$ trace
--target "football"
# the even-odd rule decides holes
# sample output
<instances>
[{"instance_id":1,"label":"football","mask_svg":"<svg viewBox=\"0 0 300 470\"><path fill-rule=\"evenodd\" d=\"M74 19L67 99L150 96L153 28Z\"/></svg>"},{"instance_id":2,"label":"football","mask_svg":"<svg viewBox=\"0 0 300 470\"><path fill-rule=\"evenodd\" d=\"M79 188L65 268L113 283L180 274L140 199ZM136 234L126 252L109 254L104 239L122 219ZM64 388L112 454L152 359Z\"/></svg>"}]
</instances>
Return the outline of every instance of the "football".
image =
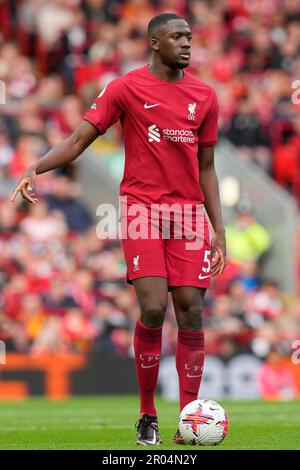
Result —
<instances>
[{"instance_id":1,"label":"football","mask_svg":"<svg viewBox=\"0 0 300 470\"><path fill-rule=\"evenodd\" d=\"M227 413L217 402L206 399L199 400L195 400L186 405L181 412L179 420L179 430L185 444L207 446L214 446L220 444L224 439L228 431L229 425Z\"/></svg>"}]
</instances>

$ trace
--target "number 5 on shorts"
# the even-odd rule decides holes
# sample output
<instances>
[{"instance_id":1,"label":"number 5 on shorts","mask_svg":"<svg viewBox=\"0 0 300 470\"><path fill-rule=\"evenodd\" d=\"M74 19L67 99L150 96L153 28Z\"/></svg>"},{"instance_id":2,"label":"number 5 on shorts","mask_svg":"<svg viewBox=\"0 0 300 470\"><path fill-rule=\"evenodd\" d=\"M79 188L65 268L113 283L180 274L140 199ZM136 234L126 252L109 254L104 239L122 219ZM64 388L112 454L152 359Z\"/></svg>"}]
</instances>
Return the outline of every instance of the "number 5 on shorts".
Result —
<instances>
[{"instance_id":1,"label":"number 5 on shorts","mask_svg":"<svg viewBox=\"0 0 300 470\"><path fill-rule=\"evenodd\" d=\"M210 258L211 250L205 250L204 255L202 271L206 273L209 273L211 268L211 262Z\"/></svg>"}]
</instances>

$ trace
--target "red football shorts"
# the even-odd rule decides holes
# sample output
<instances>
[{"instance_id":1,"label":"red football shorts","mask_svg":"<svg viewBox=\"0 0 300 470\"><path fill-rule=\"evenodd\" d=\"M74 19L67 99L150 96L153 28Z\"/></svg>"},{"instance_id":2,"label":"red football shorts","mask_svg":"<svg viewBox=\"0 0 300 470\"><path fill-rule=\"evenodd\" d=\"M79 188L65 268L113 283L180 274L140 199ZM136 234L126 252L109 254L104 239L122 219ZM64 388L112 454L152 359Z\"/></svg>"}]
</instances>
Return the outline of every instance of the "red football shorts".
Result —
<instances>
[{"instance_id":1,"label":"red football shorts","mask_svg":"<svg viewBox=\"0 0 300 470\"><path fill-rule=\"evenodd\" d=\"M210 288L211 253L211 249L208 224L204 216L201 227L196 230L196 226L194 222L192 223L193 233L198 235L191 239L185 236L180 238L174 234L174 223L169 225L167 238L164 238L164 224L161 220L150 223L149 219L144 223L148 229L148 234L143 233L144 238L130 235L129 226L133 219L129 215L127 218L127 224L125 228L121 224L122 242L127 269L127 279L129 283L136 279L148 276L157 276L167 278L169 288L177 286L192 286L204 288ZM151 226L155 228L155 237L151 236ZM120 219L124 223L124 216ZM126 232L127 237L123 237Z\"/></svg>"}]
</instances>

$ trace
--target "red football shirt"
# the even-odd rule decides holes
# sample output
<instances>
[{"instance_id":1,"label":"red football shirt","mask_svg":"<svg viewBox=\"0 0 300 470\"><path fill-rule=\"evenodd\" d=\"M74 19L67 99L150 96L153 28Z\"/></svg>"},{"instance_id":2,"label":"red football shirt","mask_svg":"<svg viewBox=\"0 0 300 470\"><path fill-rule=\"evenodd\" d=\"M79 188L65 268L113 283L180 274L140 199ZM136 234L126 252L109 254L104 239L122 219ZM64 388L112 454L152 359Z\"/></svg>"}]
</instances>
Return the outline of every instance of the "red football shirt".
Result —
<instances>
[{"instance_id":1,"label":"red football shirt","mask_svg":"<svg viewBox=\"0 0 300 470\"><path fill-rule=\"evenodd\" d=\"M119 119L123 128L125 147L125 164L124 173L120 188L120 196L126 196L129 204L138 203L150 207L151 203L171 205L175 203L188 204L203 203L204 199L199 183L199 173L197 156L198 146L210 146L217 143L217 126L218 106L215 92L211 87L185 71L182 79L171 83L156 77L150 72L147 65L114 80L104 89L83 118L97 128L102 135L107 129Z\"/></svg>"}]
</instances>

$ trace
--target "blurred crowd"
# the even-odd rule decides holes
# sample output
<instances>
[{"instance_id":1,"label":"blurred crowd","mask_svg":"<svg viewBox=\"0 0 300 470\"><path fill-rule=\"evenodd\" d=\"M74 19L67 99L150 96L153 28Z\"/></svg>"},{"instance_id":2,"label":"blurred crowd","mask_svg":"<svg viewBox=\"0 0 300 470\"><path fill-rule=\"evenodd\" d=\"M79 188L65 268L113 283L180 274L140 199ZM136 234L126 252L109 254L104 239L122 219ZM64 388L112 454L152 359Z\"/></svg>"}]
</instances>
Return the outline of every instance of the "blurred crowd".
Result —
<instances>
[{"instance_id":1,"label":"blurred crowd","mask_svg":"<svg viewBox=\"0 0 300 470\"><path fill-rule=\"evenodd\" d=\"M118 242L98 240L92 215L82 202L81 189L76 179L76 164L39 177L38 189L41 200L38 205L28 207L22 200L11 206L7 201L7 183L20 177L25 169L73 131L81 121L84 112L108 81L150 61L146 33L148 21L156 14L167 11L183 15L191 23L193 34L192 59L189 71L215 87L220 101L220 134L240 148L241 157L255 162L291 192L300 202L300 106L292 99L293 85L300 76L300 19L299 0L210 0L4 0L0 0L0 80L5 84L6 104L0 104L0 282L0 338L6 341L8 350L33 353L70 351L85 352L100 350L105 355L132 356L132 331L139 312L133 289L126 284L124 258ZM237 217L228 228L229 262L224 276L217 280L205 300L206 351L226 359L243 350L264 358L273 347L282 354L289 353L292 341L300 337L300 300L284 299L276 283L260 278L260 267L271 243L271 237L255 219L251 210L237 211ZM163 354L175 353L176 327L170 301L164 331ZM117 145L121 145L120 133L117 129L110 137Z\"/></svg>"},{"instance_id":2,"label":"blurred crowd","mask_svg":"<svg viewBox=\"0 0 300 470\"><path fill-rule=\"evenodd\" d=\"M102 240L97 236L96 227L88 210L81 201L78 184L65 175L56 175L52 184L50 194L46 193L39 203L29 206L19 199L17 204L1 203L0 208L0 336L6 341L7 350L31 353L87 352L100 351L107 355L132 356L132 333L139 314L139 309L133 288L126 283L126 269L122 249L118 240ZM229 261L225 273L214 281L214 288L207 293L204 311L207 353L228 359L240 352L249 352L263 358L272 347L280 350L283 355L290 353L291 343L300 335L300 300L284 300L276 283L261 279L259 265L271 242L269 234L255 219L249 209L243 205L237 208L236 218L227 228L231 234L228 238ZM163 354L173 354L176 346L177 333L173 306L170 300L164 329ZM257 232L257 247L247 236ZM237 247L244 248L239 253Z\"/></svg>"},{"instance_id":3,"label":"blurred crowd","mask_svg":"<svg viewBox=\"0 0 300 470\"><path fill-rule=\"evenodd\" d=\"M220 102L220 135L228 138L239 147L243 158L254 161L296 196L300 201L300 168L299 164L300 140L300 85L300 17L298 0L209 0L13 0L9 1L1 0L0 7L1 47L0 52L0 80L5 81L7 102L0 120L0 173L17 178L25 166L73 130L81 120L82 113L110 80L146 63L150 59L146 31L149 18L161 12L172 11L187 18L193 29L192 61L189 70L197 76L215 86Z\"/></svg>"}]
</instances>

